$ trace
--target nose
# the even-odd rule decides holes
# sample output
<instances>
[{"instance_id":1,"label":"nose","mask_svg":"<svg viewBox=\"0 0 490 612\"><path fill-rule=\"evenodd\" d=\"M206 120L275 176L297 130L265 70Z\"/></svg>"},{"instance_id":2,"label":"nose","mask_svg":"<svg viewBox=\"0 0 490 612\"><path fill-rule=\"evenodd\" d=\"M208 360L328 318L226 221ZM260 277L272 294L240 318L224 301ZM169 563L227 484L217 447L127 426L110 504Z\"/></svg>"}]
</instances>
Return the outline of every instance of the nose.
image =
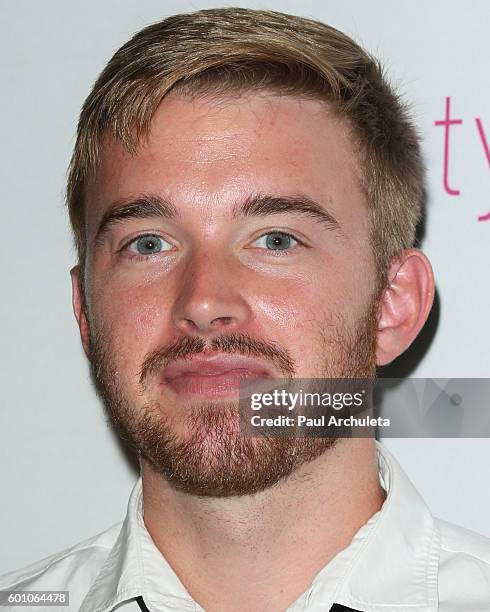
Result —
<instances>
[{"instance_id":1,"label":"nose","mask_svg":"<svg viewBox=\"0 0 490 612\"><path fill-rule=\"evenodd\" d=\"M197 333L208 335L237 331L245 329L252 317L252 312L249 304L240 291L240 274L233 268L233 264L217 254L213 256L208 252L195 257L187 265L181 276L177 296L172 309L172 322L177 331L184 334Z\"/></svg>"}]
</instances>

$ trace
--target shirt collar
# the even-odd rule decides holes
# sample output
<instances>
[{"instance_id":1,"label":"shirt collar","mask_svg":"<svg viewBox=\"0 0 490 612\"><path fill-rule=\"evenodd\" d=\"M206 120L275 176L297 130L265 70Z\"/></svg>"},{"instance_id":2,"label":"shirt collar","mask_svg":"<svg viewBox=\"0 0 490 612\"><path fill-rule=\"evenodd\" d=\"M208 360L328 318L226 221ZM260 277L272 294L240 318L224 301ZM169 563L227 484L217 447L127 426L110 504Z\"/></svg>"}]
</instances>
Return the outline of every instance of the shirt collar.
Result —
<instances>
[{"instance_id":1,"label":"shirt collar","mask_svg":"<svg viewBox=\"0 0 490 612\"><path fill-rule=\"evenodd\" d=\"M339 553L314 579L311 586L301 599L307 610L324 610L334 602L364 612L437 612L437 582L440 540L429 509L396 460L386 448L376 441L376 448L380 480L388 495L380 511L355 534L351 545ZM201 607L193 600L168 563L155 546L144 524L142 508L142 483L139 477L130 496L128 511L117 540L83 602L79 612L108 612L124 601L143 595L150 609L172 608L184 611L202 611ZM324 576L338 574L338 584L333 597Z\"/></svg>"},{"instance_id":2,"label":"shirt collar","mask_svg":"<svg viewBox=\"0 0 490 612\"><path fill-rule=\"evenodd\" d=\"M122 603L138 596L143 596L148 607L153 610L164 609L172 609L184 612L201 612L202 608L193 600L153 541L144 524L143 513L142 479L140 477L135 484L129 500L127 513L116 541L93 584L83 601L79 612L109 612Z\"/></svg>"},{"instance_id":3,"label":"shirt collar","mask_svg":"<svg viewBox=\"0 0 490 612\"><path fill-rule=\"evenodd\" d=\"M431 512L393 455L377 441L376 443L378 467L381 482L387 492L387 496L374 525L366 539L361 553L357 556L341 581L334 597L334 602L365 612L438 612L438 580L440 537ZM321 586L317 597L321 600Z\"/></svg>"}]
</instances>

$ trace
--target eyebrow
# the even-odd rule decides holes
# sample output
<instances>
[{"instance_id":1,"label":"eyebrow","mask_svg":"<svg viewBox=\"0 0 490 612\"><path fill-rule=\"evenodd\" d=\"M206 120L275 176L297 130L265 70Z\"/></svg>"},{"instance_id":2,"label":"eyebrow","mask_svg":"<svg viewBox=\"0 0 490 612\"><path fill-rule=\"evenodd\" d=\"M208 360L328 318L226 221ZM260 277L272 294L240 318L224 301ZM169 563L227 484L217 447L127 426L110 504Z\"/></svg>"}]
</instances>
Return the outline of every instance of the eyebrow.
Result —
<instances>
[{"instance_id":1,"label":"eyebrow","mask_svg":"<svg viewBox=\"0 0 490 612\"><path fill-rule=\"evenodd\" d=\"M116 225L127 220L134 219L157 218L165 218L169 219L179 217L178 212L174 205L159 196L151 195L144 195L133 200L125 200L114 202L104 214L99 224L93 243L94 247L100 246L105 235Z\"/></svg>"},{"instance_id":2,"label":"eyebrow","mask_svg":"<svg viewBox=\"0 0 490 612\"><path fill-rule=\"evenodd\" d=\"M249 197L241 204L234 206L232 212L233 218L263 216L285 213L309 217L323 225L329 230L340 231L340 224L326 208L317 202L306 196L285 196L256 194ZM174 205L160 196L152 195L144 195L132 200L123 200L114 202L104 214L99 224L93 243L95 248L102 243L103 238L113 226L130 219L159 218L174 219L180 216L178 211Z\"/></svg>"},{"instance_id":3,"label":"eyebrow","mask_svg":"<svg viewBox=\"0 0 490 612\"><path fill-rule=\"evenodd\" d=\"M307 196L286 196L264 195L258 194L250 197L244 202L233 209L233 217L265 216L275 214L286 213L310 217L314 220L324 225L327 229L341 231L340 225L336 218L322 205Z\"/></svg>"}]
</instances>

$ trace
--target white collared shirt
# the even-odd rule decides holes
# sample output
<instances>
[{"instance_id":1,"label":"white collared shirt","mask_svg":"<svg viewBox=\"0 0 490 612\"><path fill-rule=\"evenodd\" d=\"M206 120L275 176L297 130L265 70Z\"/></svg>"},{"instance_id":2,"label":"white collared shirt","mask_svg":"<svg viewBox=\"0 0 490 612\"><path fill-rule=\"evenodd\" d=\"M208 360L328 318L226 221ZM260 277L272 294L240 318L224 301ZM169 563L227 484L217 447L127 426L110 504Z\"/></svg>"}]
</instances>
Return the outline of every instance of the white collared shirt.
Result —
<instances>
[{"instance_id":1,"label":"white collared shirt","mask_svg":"<svg viewBox=\"0 0 490 612\"><path fill-rule=\"evenodd\" d=\"M433 517L411 482L388 450L376 441L380 481L387 494L383 507L357 532L348 546L337 554L314 578L308 590L286 611L328 612L334 603L363 612L490 612L490 539ZM140 478L132 491L125 520L102 533L73 547L27 567L0 577L0 590L69 590L69 611L90 612L142 612L135 597L142 597L150 612L199 612L203 610L191 597L152 540L143 522L142 487ZM59 612L68 608L44 607L38 610Z\"/></svg>"}]
</instances>

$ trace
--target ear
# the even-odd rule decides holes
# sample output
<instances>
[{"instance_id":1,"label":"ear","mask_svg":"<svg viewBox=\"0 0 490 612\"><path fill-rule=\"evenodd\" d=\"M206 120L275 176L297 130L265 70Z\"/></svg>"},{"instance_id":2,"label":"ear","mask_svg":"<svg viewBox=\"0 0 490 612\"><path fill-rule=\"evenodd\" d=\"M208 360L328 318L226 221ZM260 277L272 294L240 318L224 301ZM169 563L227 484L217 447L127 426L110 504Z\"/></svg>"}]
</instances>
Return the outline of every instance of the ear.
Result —
<instances>
[{"instance_id":1,"label":"ear","mask_svg":"<svg viewBox=\"0 0 490 612\"><path fill-rule=\"evenodd\" d=\"M85 310L82 292L82 285L80 276L81 272L79 264L70 270L70 274L72 283L72 304L74 313L79 327L81 340L84 351L87 357L89 357L90 351L90 334L88 320Z\"/></svg>"},{"instance_id":2,"label":"ear","mask_svg":"<svg viewBox=\"0 0 490 612\"><path fill-rule=\"evenodd\" d=\"M433 272L430 262L424 254L417 249L407 249L392 263L388 272L387 286L380 300L377 335L376 364L380 366L391 362L408 348L418 334L425 323L432 307L435 289Z\"/></svg>"}]
</instances>

